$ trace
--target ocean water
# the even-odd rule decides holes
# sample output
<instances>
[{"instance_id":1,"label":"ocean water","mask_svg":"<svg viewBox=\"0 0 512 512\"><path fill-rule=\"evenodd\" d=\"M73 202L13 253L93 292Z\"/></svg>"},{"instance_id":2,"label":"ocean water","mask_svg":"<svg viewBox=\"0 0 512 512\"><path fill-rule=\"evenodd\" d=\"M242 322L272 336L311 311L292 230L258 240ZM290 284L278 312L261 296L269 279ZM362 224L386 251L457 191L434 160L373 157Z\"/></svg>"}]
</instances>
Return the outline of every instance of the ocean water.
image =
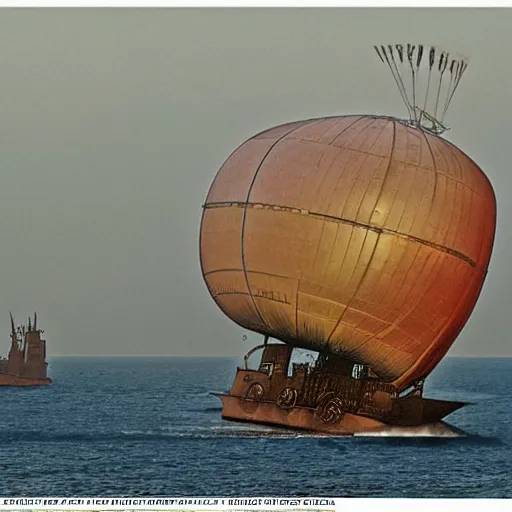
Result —
<instances>
[{"instance_id":1,"label":"ocean water","mask_svg":"<svg viewBox=\"0 0 512 512\"><path fill-rule=\"evenodd\" d=\"M228 422L220 418L220 403L209 391L224 391L230 387L238 361L231 359L163 358L53 358L48 372L55 382L50 386L30 389L0 388L0 496L265 496L428 497L512 497L512 359L445 359L427 381L425 396L468 401L474 403L448 416L447 422L466 432L466 437L324 437L253 425Z\"/></svg>"}]
</instances>

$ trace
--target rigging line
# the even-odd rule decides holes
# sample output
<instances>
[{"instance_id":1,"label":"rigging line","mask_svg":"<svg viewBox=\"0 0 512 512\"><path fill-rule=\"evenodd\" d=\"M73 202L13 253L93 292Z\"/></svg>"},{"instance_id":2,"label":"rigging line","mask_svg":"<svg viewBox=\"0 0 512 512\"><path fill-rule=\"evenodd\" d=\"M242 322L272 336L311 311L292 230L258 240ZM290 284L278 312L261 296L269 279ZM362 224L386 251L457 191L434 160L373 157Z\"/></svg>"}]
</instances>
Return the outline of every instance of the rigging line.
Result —
<instances>
[{"instance_id":1,"label":"rigging line","mask_svg":"<svg viewBox=\"0 0 512 512\"><path fill-rule=\"evenodd\" d=\"M458 74L459 70L459 64L457 68L455 74L454 85L450 94L450 95L447 99L447 101L443 115L441 120L443 120L446 113L450 105L455 92L459 84L461 77L462 76Z\"/></svg>"},{"instance_id":2,"label":"rigging line","mask_svg":"<svg viewBox=\"0 0 512 512\"><path fill-rule=\"evenodd\" d=\"M412 93L413 118L414 121L417 122L416 108L416 81L415 72L413 64L412 59L414 48L413 46L411 52L408 47L408 59L411 71Z\"/></svg>"},{"instance_id":3,"label":"rigging line","mask_svg":"<svg viewBox=\"0 0 512 512\"><path fill-rule=\"evenodd\" d=\"M457 88L464 73L468 66L468 63L463 61L462 60L460 71L457 77L457 80L455 88Z\"/></svg>"},{"instance_id":4,"label":"rigging line","mask_svg":"<svg viewBox=\"0 0 512 512\"><path fill-rule=\"evenodd\" d=\"M437 112L439 100L440 92L442 84L442 77L443 79L442 73L439 77L439 81L438 85L436 102L435 104L435 108L433 116L435 118L437 118Z\"/></svg>"},{"instance_id":5,"label":"rigging line","mask_svg":"<svg viewBox=\"0 0 512 512\"><path fill-rule=\"evenodd\" d=\"M383 51L389 66L392 72L398 87L402 95L402 97L406 105L409 115L413 118L413 109L407 94L407 91L392 52L392 48L390 44L389 46L391 57L395 71L393 71L393 67L386 54L384 46L382 48ZM396 76L394 75L396 71Z\"/></svg>"},{"instance_id":6,"label":"rigging line","mask_svg":"<svg viewBox=\"0 0 512 512\"><path fill-rule=\"evenodd\" d=\"M417 122L418 121L416 107L416 76L415 71L412 67L411 69L412 75L412 88L413 100L413 104L414 110L413 108L414 117L414 121Z\"/></svg>"},{"instance_id":7,"label":"rigging line","mask_svg":"<svg viewBox=\"0 0 512 512\"><path fill-rule=\"evenodd\" d=\"M416 62L416 72L413 71L413 91L414 98L413 100L414 104L415 120L419 125L421 118L421 115L419 120L417 115L416 92L415 93L416 87L416 80L419 75L421 62L422 62L423 52L424 48L423 45L418 45L418 48Z\"/></svg>"},{"instance_id":8,"label":"rigging line","mask_svg":"<svg viewBox=\"0 0 512 512\"><path fill-rule=\"evenodd\" d=\"M442 121L448 109L454 94L457 88L461 78L460 71L462 69L463 63L462 61L455 61L451 63L453 64L454 73L450 68L451 75L452 73L453 86L449 92L447 96L445 107L441 119Z\"/></svg>"},{"instance_id":9,"label":"rigging line","mask_svg":"<svg viewBox=\"0 0 512 512\"><path fill-rule=\"evenodd\" d=\"M405 104L408 111L409 115L411 114L410 107L407 96L405 92L402 88L403 84L402 82L402 87L395 73L389 60L384 46L381 46L381 50L385 57L385 61L379 52L378 48L376 46L375 48L380 57L383 62L387 64L392 74L398 89Z\"/></svg>"},{"instance_id":10,"label":"rigging line","mask_svg":"<svg viewBox=\"0 0 512 512\"><path fill-rule=\"evenodd\" d=\"M413 119L415 123L417 122L416 103L416 79L413 61L414 53L416 46L408 44L407 51L407 55L411 70L412 82L412 97L413 115Z\"/></svg>"},{"instance_id":11,"label":"rigging line","mask_svg":"<svg viewBox=\"0 0 512 512\"><path fill-rule=\"evenodd\" d=\"M463 74L467 68L467 63L463 61L460 61L460 72L458 68L456 75L455 84L449 100L446 109L447 110L450 104L456 90L459 84Z\"/></svg>"},{"instance_id":12,"label":"rigging line","mask_svg":"<svg viewBox=\"0 0 512 512\"><path fill-rule=\"evenodd\" d=\"M435 47L431 47L430 49L429 56L429 71L427 84L425 97L424 102L423 109L424 113L426 111L429 94L433 66L435 61Z\"/></svg>"},{"instance_id":13,"label":"rigging line","mask_svg":"<svg viewBox=\"0 0 512 512\"><path fill-rule=\"evenodd\" d=\"M441 90L442 86L443 77L447 64L448 54L444 53L443 51L440 57L438 69L440 73L440 76L436 102L434 116L437 120L437 113L440 95Z\"/></svg>"},{"instance_id":14,"label":"rigging line","mask_svg":"<svg viewBox=\"0 0 512 512\"><path fill-rule=\"evenodd\" d=\"M427 102L429 94L430 85L432 72L432 70L430 67L429 71L427 83L425 96L424 100L423 109L421 110L425 111L427 107Z\"/></svg>"},{"instance_id":15,"label":"rigging line","mask_svg":"<svg viewBox=\"0 0 512 512\"><path fill-rule=\"evenodd\" d=\"M403 81L402 74L401 76L400 70L395 60L394 56L393 47L390 45L388 45L388 49L397 75L402 89L406 99L408 111L412 119L412 117L414 110L412 106L407 93L407 89ZM402 58L401 60L402 64L403 62ZM400 53L399 56L400 58Z\"/></svg>"},{"instance_id":16,"label":"rigging line","mask_svg":"<svg viewBox=\"0 0 512 512\"><path fill-rule=\"evenodd\" d=\"M447 110L448 106L448 102L450 98L452 89L455 83L456 75L456 70L455 66L458 62L456 60L452 60L449 71L450 71L450 82L448 88L444 106L443 112L441 116L441 120L443 120Z\"/></svg>"},{"instance_id":17,"label":"rigging line","mask_svg":"<svg viewBox=\"0 0 512 512\"><path fill-rule=\"evenodd\" d=\"M443 75L444 74L440 73L439 78L438 88L437 91L437 95L434 112L433 116L434 116L435 119L437 116L437 112L439 100L440 92L442 84ZM444 52L442 52L440 57L439 60L439 65L438 69L440 70L441 68L444 56Z\"/></svg>"}]
</instances>

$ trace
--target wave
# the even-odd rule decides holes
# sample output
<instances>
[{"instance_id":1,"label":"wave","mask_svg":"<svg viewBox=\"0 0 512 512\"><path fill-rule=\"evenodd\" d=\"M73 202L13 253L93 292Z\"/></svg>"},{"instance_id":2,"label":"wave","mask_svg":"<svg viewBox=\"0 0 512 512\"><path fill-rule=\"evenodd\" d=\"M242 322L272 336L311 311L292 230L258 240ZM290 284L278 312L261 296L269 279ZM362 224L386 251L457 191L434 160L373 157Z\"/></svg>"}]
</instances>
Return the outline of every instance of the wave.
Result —
<instances>
[{"instance_id":1,"label":"wave","mask_svg":"<svg viewBox=\"0 0 512 512\"><path fill-rule=\"evenodd\" d=\"M204 408L192 408L186 409L187 412L191 412L208 413L218 413L222 412L222 407L206 407Z\"/></svg>"},{"instance_id":2,"label":"wave","mask_svg":"<svg viewBox=\"0 0 512 512\"><path fill-rule=\"evenodd\" d=\"M434 423L436 424L423 425L416 427L389 427L383 430L373 432L357 433L354 435L357 437L411 437L422 438L426 437L447 438L456 438L465 437L468 435L461 430L445 423Z\"/></svg>"},{"instance_id":3,"label":"wave","mask_svg":"<svg viewBox=\"0 0 512 512\"><path fill-rule=\"evenodd\" d=\"M102 443L130 441L151 442L171 442L175 440L204 440L227 439L285 439L334 437L332 435L289 430L269 429L253 429L241 427L219 426L197 428L164 428L156 430L132 430L128 429L115 432L95 433L63 433L31 431L20 432L16 431L5 431L0 434L0 444L23 443Z\"/></svg>"},{"instance_id":4,"label":"wave","mask_svg":"<svg viewBox=\"0 0 512 512\"><path fill-rule=\"evenodd\" d=\"M0 444L26 443L120 443L128 441L143 442L172 442L178 440L258 439L278 439L282 440L305 439L318 439L321 444L336 443L336 440L351 440L352 436L274 428L265 426L248 426L227 424L195 427L177 426L163 426L157 429L123 429L119 431L103 432L53 432L31 431L4 431L0 433ZM370 442L397 442L401 444L409 441L413 443L422 442L450 442L455 441L478 445L502 445L507 444L496 437L486 437L466 433L457 428L447 424L435 424L418 427L391 427L381 431L354 434L355 440Z\"/></svg>"},{"instance_id":5,"label":"wave","mask_svg":"<svg viewBox=\"0 0 512 512\"><path fill-rule=\"evenodd\" d=\"M125 442L156 443L171 443L187 441L246 440L282 440L317 439L320 444L341 450L346 448L346 444L337 444L342 440L356 440L368 442L380 442L404 445L404 443L411 443L415 446L425 444L429 446L433 443L446 442L455 442L478 446L485 446L494 447L507 445L502 440L496 437L473 436L461 437L423 437L405 436L401 437L393 436L375 436L361 435L353 437L349 436L334 436L327 434L316 434L288 432L284 433L276 432L227 431L207 432L170 432L165 434L154 432L123 431L118 433L106 434L44 434L36 433L10 436L2 435L0 439L0 445L5 444L33 443L42 444L50 443L111 444L121 444Z\"/></svg>"},{"instance_id":6,"label":"wave","mask_svg":"<svg viewBox=\"0 0 512 512\"><path fill-rule=\"evenodd\" d=\"M416 445L421 444L431 445L438 443L450 443L454 442L458 444L481 446L507 446L507 443L497 437L476 435L468 433L452 425L442 422L436 424L420 426L421 427L389 427L388 429L377 432L361 433L355 434L354 437L365 439L370 443L372 437L374 442L382 441L383 443L402 444L410 442Z\"/></svg>"}]
</instances>

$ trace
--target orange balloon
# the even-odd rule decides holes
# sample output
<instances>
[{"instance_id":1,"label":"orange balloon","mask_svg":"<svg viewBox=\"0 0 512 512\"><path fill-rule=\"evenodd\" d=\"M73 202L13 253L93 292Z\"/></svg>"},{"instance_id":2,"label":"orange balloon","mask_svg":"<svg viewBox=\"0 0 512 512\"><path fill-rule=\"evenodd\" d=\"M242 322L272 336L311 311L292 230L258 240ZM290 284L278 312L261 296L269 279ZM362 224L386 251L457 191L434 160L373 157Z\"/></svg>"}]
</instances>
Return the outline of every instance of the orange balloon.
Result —
<instances>
[{"instance_id":1,"label":"orange balloon","mask_svg":"<svg viewBox=\"0 0 512 512\"><path fill-rule=\"evenodd\" d=\"M393 382L399 390L428 375L451 346L473 310L485 278L494 239L497 206L492 186L482 170L464 153L448 141L398 119L373 116L342 116L304 121L274 127L247 140L227 159L213 182L204 206L200 239L201 268L210 293L223 312L240 326L302 348L330 352L368 366L379 378Z\"/></svg>"}]
</instances>

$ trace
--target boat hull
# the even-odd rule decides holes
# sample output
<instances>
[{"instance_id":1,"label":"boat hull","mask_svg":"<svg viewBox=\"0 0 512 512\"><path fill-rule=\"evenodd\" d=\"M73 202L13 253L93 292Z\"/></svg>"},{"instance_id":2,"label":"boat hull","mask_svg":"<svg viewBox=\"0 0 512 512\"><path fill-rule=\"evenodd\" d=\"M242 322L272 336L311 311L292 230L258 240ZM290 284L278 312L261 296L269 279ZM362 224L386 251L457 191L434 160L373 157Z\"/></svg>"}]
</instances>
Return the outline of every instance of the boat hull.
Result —
<instances>
[{"instance_id":1,"label":"boat hull","mask_svg":"<svg viewBox=\"0 0 512 512\"><path fill-rule=\"evenodd\" d=\"M419 399L428 403L429 415L424 417L424 421L409 422L403 418L399 418L395 421L385 422L366 416L346 412L336 423L326 423L314 408L296 406L284 409L275 402L269 401L261 401L220 393L211 393L222 400L222 418L228 420L254 423L335 435L352 435L360 433L367 433L392 432L398 428L402 431L412 433L416 432L421 434L425 429L441 434L452 431L439 420L450 412L459 408L463 404L427 399ZM432 413L437 409L437 414Z\"/></svg>"},{"instance_id":2,"label":"boat hull","mask_svg":"<svg viewBox=\"0 0 512 512\"><path fill-rule=\"evenodd\" d=\"M33 378L21 377L16 375L4 373L0 373L0 386L26 387L33 386L40 386L52 384L52 380L49 378Z\"/></svg>"},{"instance_id":3,"label":"boat hull","mask_svg":"<svg viewBox=\"0 0 512 512\"><path fill-rule=\"evenodd\" d=\"M263 401L259 402L254 400L238 397L226 394L213 393L222 400L222 418L230 420L257 423L267 425L274 425L288 428L321 432L339 435L350 435L356 432L376 430L383 428L386 424L373 419L346 413L340 423L332 424L327 424L315 415L315 410L307 407L294 407L286 410L279 407L276 402Z\"/></svg>"}]
</instances>

